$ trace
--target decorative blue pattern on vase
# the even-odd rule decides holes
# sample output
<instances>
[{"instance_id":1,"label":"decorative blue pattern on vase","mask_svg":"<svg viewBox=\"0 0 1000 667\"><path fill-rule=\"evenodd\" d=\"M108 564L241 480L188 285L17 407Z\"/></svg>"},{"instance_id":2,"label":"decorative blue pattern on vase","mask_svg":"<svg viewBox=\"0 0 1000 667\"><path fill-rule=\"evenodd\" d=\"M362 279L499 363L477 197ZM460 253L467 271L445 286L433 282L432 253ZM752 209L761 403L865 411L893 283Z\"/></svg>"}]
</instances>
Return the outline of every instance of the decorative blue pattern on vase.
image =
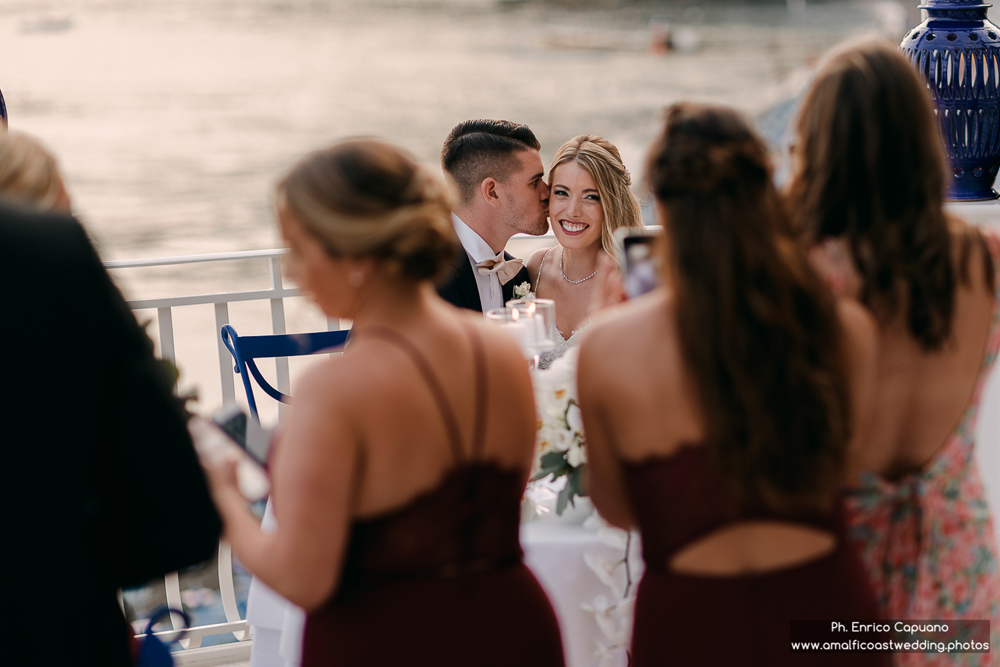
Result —
<instances>
[{"instance_id":1,"label":"decorative blue pattern on vase","mask_svg":"<svg viewBox=\"0 0 1000 667\"><path fill-rule=\"evenodd\" d=\"M899 48L914 64L927 82L929 91L936 105L935 114L952 168L951 199L961 201L988 200L1000 197L993 188L1000 164L1000 28L986 19L990 5L973 0L929 0L919 8L927 11L927 19L904 37Z\"/></svg>"}]
</instances>

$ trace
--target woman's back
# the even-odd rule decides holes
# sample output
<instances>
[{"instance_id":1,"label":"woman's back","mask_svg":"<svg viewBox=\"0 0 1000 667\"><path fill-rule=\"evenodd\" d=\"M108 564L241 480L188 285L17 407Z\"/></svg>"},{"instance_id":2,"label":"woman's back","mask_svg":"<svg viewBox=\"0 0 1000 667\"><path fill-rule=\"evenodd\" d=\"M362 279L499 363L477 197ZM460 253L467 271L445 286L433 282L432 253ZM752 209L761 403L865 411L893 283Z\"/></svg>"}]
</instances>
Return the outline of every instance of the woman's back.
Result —
<instances>
[{"instance_id":1,"label":"woman's back","mask_svg":"<svg viewBox=\"0 0 1000 667\"><path fill-rule=\"evenodd\" d=\"M633 644L634 665L777 665L801 663L788 644L792 620L877 617L878 610L860 562L847 543L837 498L871 381L875 332L871 318L856 304L834 302L791 239L772 179L767 148L744 119L731 110L682 104L670 108L662 134L651 150L647 173L664 228L659 247L665 287L623 307L616 318L598 322L581 344L578 375L579 396L587 434L592 498L597 509L616 526L639 526L647 568L637 594ZM809 656L809 664L839 664L839 655ZM853 664L885 664L884 655L854 657Z\"/></svg>"},{"instance_id":2,"label":"woman's back","mask_svg":"<svg viewBox=\"0 0 1000 667\"><path fill-rule=\"evenodd\" d=\"M987 286L1000 259L1000 244L995 236L969 229L957 234L955 246L982 233L989 252L975 252L968 256L968 279L957 286L951 336L939 351L924 350L901 322L882 328L878 392L875 400L871 450L885 476L868 473L853 479L847 501L850 534L863 558L881 607L890 618L991 619L994 627L1000 620L1000 589L993 522L974 454L976 424L982 388L1000 346L1000 284Z\"/></svg>"},{"instance_id":3,"label":"woman's back","mask_svg":"<svg viewBox=\"0 0 1000 667\"><path fill-rule=\"evenodd\" d=\"M339 587L333 597L308 616L302 665L336 664L451 664L479 651L478 664L511 664L562 665L558 628L544 594L522 563L518 536L521 498L533 447L534 411L522 357L500 331L472 322L435 300L434 317L410 326L357 328L337 378L352 387L350 402L331 403L331 407L356 422L364 449L355 477L358 487L355 515L349 531ZM386 627L402 628L392 642L378 641Z\"/></svg>"},{"instance_id":4,"label":"woman's back","mask_svg":"<svg viewBox=\"0 0 1000 667\"><path fill-rule=\"evenodd\" d=\"M599 350L600 362L585 363L581 385L601 385L602 416L597 426L613 447L617 458L634 471L648 463L665 462L704 448L706 434L703 414L678 342L671 301L665 290L660 289L620 309L614 319L603 322L586 340L587 350ZM787 524L777 525L780 514L746 508L744 515L737 510L729 522L721 521L684 548L670 549L671 569L691 574L735 576L748 575L806 562L832 549L831 535L818 533L813 526L801 527L790 512ZM857 338L869 336L868 322L853 308L845 324ZM628 346L614 344L627 334ZM637 521L641 511L634 504L631 509ZM669 521L663 525L675 529L677 525ZM768 526L757 520L766 516ZM707 452L699 454L704 463ZM856 355L868 356L862 349ZM630 497L636 490L625 490Z\"/></svg>"},{"instance_id":5,"label":"woman's back","mask_svg":"<svg viewBox=\"0 0 1000 667\"><path fill-rule=\"evenodd\" d=\"M988 277L994 274L992 258L974 238L979 232L963 227L953 232L953 264L955 275L967 275L967 281L959 281L955 293L951 335L940 349L927 351L911 334L904 316L907 311L905 303L893 321L880 327L877 393L873 405L875 415L870 438L874 469L881 470L889 479L923 468L935 457L957 429L965 425L967 411L978 399L977 390L985 370L984 365L997 352L986 347L996 312L996 298ZM968 243L970 252L961 251Z\"/></svg>"},{"instance_id":6,"label":"woman's back","mask_svg":"<svg viewBox=\"0 0 1000 667\"><path fill-rule=\"evenodd\" d=\"M620 463L621 516L614 513L618 502L608 497L606 480L595 481L594 501L608 519L620 523L632 522L641 531L646 569L638 594L632 649L633 665L662 665L666 655L685 665L767 665L800 664L801 659L789 650L790 620L839 618L876 619L879 613L860 562L846 540L842 515L837 504L827 511L779 511L724 493L731 483L718 473L705 442L704 419L676 340L669 297L661 289L621 309L615 318L597 323L583 343L580 380L582 408L587 416L588 438L608 442L591 448L592 468L607 469L608 449ZM887 665L884 654L857 655L852 665ZM834 654L809 654L809 664L841 664L842 658ZM710 628L727 628L724 641L712 641ZM615 345L627 335L629 345ZM600 398L594 397L594 387L600 387Z\"/></svg>"},{"instance_id":7,"label":"woman's back","mask_svg":"<svg viewBox=\"0 0 1000 667\"><path fill-rule=\"evenodd\" d=\"M359 328L352 336L351 350L324 379L325 385L317 388L330 404L351 419L364 441L364 465L356 494L354 517L361 520L397 509L435 486L456 466L473 459L527 475L534 445L535 417L530 381L519 352L500 331L449 312L413 327L400 327L395 337ZM401 335L427 365L423 368L398 340ZM427 370L441 387L440 403L428 381ZM482 368L478 369L473 345L479 345ZM449 430L453 417L457 442L453 442ZM442 404L452 415L442 414Z\"/></svg>"}]
</instances>

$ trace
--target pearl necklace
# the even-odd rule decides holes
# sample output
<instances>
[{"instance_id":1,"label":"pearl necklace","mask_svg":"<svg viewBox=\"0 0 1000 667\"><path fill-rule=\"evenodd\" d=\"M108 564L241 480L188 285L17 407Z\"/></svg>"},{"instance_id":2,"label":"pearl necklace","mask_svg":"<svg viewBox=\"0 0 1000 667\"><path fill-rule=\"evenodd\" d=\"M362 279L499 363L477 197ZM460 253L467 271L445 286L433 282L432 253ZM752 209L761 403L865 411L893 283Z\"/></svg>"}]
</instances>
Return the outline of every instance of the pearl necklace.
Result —
<instances>
[{"instance_id":1,"label":"pearl necklace","mask_svg":"<svg viewBox=\"0 0 1000 667\"><path fill-rule=\"evenodd\" d=\"M597 269L591 274L586 277L579 280L572 280L568 278L564 271L564 251L560 253L560 269L563 279L572 284L579 284L588 280L592 278L599 272L599 268Z\"/></svg>"}]
</instances>

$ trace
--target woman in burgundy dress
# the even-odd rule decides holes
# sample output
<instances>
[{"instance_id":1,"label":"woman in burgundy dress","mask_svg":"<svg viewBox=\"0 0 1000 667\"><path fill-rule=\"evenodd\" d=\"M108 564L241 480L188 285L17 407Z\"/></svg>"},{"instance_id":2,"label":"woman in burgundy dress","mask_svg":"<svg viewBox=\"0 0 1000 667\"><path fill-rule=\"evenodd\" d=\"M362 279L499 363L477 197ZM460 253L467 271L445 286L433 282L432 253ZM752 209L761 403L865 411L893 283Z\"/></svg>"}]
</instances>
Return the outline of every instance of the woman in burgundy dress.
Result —
<instances>
[{"instance_id":1,"label":"woman in burgundy dress","mask_svg":"<svg viewBox=\"0 0 1000 667\"><path fill-rule=\"evenodd\" d=\"M307 611L302 667L325 665L475 665L559 667L563 662L558 626L548 600L522 561L518 538L520 501L533 454L535 414L528 368L516 345L501 331L469 319L437 297L432 284L457 248L444 187L397 148L378 141L347 141L308 157L278 185L278 209L281 231L290 248L290 274L328 316L353 320L351 342L343 355L317 362L298 383L293 406L272 457L273 502L279 530L263 534L239 495L231 468L210 471L226 534L242 563L272 589Z\"/></svg>"},{"instance_id":2,"label":"woman in burgundy dress","mask_svg":"<svg viewBox=\"0 0 1000 667\"><path fill-rule=\"evenodd\" d=\"M588 437L592 500L607 521L641 531L646 571L637 594L632 650L635 667L674 665L888 665L884 653L793 653L789 642L792 620L877 619L878 609L860 561L846 542L837 492L868 419L862 408L872 392L875 326L860 306L833 301L787 234L788 226L773 185L766 146L733 110L678 104L669 110L665 129L652 148L647 173L666 230L660 246L666 286L620 308L617 315L597 324L582 344L579 365L579 395Z\"/></svg>"}]
</instances>

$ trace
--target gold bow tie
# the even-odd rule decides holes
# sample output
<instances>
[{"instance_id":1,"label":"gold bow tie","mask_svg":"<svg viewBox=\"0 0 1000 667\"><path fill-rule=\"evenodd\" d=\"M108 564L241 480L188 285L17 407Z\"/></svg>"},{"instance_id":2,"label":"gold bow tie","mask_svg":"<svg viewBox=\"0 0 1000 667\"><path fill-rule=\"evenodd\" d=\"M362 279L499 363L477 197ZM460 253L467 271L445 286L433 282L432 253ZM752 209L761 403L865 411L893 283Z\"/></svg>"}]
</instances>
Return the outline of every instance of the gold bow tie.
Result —
<instances>
[{"instance_id":1,"label":"gold bow tie","mask_svg":"<svg viewBox=\"0 0 1000 667\"><path fill-rule=\"evenodd\" d=\"M476 264L476 266L480 275L496 274L503 286L514 278L523 266L523 260L516 258L506 260L502 251L494 258L485 260Z\"/></svg>"}]
</instances>

